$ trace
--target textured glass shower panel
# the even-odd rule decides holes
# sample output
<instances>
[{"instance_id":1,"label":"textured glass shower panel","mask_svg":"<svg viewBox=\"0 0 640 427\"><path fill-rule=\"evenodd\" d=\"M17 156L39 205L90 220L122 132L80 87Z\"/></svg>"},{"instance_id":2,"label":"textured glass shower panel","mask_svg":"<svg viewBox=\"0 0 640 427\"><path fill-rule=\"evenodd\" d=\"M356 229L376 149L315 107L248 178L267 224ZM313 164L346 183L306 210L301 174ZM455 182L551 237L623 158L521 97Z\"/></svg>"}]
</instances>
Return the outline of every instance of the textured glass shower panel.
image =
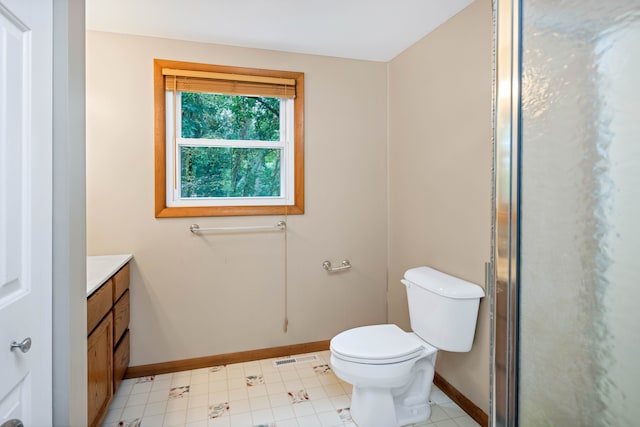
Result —
<instances>
[{"instance_id":1,"label":"textured glass shower panel","mask_svg":"<svg viewBox=\"0 0 640 427\"><path fill-rule=\"evenodd\" d=\"M640 424L640 267L640 5L638 1L589 1L525 0L522 4L522 89L521 250L518 407L520 426L631 426Z\"/></svg>"}]
</instances>

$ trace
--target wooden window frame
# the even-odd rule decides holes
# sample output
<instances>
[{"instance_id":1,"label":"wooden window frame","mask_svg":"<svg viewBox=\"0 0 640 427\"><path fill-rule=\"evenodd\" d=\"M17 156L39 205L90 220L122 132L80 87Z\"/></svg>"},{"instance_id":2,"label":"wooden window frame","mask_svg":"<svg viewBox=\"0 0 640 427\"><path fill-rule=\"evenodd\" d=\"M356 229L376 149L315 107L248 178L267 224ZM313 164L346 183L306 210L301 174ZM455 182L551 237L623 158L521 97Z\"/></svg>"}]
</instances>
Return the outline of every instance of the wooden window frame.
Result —
<instances>
[{"instance_id":1,"label":"wooden window frame","mask_svg":"<svg viewBox=\"0 0 640 427\"><path fill-rule=\"evenodd\" d=\"M262 215L277 215L304 214L304 73L250 68L215 65L158 59L154 59L154 140L155 182L155 218L178 217L237 216ZM294 101L294 195L292 205L253 206L200 206L176 207L167 205L167 191L166 187L167 173L165 88L163 72L163 68L243 75L292 79L296 80L296 95Z\"/></svg>"}]
</instances>

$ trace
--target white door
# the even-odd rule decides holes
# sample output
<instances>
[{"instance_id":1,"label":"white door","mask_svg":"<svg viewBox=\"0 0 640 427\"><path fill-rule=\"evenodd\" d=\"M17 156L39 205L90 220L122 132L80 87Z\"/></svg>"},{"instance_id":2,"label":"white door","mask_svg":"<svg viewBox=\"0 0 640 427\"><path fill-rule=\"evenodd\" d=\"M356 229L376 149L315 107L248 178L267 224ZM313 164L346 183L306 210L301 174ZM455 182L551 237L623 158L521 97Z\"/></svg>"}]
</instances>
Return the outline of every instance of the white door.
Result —
<instances>
[{"instance_id":1,"label":"white door","mask_svg":"<svg viewBox=\"0 0 640 427\"><path fill-rule=\"evenodd\" d=\"M52 0L0 0L0 427L9 420L20 419L26 427L43 427L52 425L52 311L51 307L52 279L52 39ZM31 349L10 348L12 342L21 343L28 337L31 341Z\"/></svg>"}]
</instances>

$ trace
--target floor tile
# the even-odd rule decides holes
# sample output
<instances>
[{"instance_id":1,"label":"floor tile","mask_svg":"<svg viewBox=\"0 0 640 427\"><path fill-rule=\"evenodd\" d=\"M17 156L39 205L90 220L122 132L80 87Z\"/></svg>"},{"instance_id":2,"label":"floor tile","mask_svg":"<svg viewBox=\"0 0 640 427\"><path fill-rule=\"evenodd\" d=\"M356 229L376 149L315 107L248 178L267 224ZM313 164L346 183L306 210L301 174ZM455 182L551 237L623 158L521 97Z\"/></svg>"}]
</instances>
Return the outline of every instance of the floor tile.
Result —
<instances>
[{"instance_id":1,"label":"floor tile","mask_svg":"<svg viewBox=\"0 0 640 427\"><path fill-rule=\"evenodd\" d=\"M144 411L143 415L145 418L156 415L163 415L166 411L167 402L166 401L162 401L160 402L148 403L145 408Z\"/></svg>"},{"instance_id":2,"label":"floor tile","mask_svg":"<svg viewBox=\"0 0 640 427\"><path fill-rule=\"evenodd\" d=\"M155 391L153 391L149 394L147 402L148 404L150 403L161 402L165 402L169 400L169 389L165 390Z\"/></svg>"},{"instance_id":3,"label":"floor tile","mask_svg":"<svg viewBox=\"0 0 640 427\"><path fill-rule=\"evenodd\" d=\"M261 396L263 397L250 398L249 402L252 411L255 411L264 409L271 408L271 404L268 397L266 396Z\"/></svg>"},{"instance_id":4,"label":"floor tile","mask_svg":"<svg viewBox=\"0 0 640 427\"><path fill-rule=\"evenodd\" d=\"M149 393L147 392L148 393L131 394L127 400L125 408L126 407L144 405L147 403L149 397Z\"/></svg>"},{"instance_id":5,"label":"floor tile","mask_svg":"<svg viewBox=\"0 0 640 427\"><path fill-rule=\"evenodd\" d=\"M164 420L163 427L173 427L184 426L186 419L186 415L187 411L185 410L180 411L170 412L165 415Z\"/></svg>"},{"instance_id":6,"label":"floor tile","mask_svg":"<svg viewBox=\"0 0 640 427\"><path fill-rule=\"evenodd\" d=\"M128 399L128 396L117 396L119 397L114 397L110 406L110 409L116 409L120 408L120 409L125 407Z\"/></svg>"},{"instance_id":7,"label":"floor tile","mask_svg":"<svg viewBox=\"0 0 640 427\"><path fill-rule=\"evenodd\" d=\"M182 411L186 411L188 403L188 399L171 399L167 401L167 407L166 411L167 413L172 412Z\"/></svg>"},{"instance_id":8,"label":"floor tile","mask_svg":"<svg viewBox=\"0 0 640 427\"><path fill-rule=\"evenodd\" d=\"M187 409L186 420L187 424L188 423L205 420L205 426L208 418L208 406L203 406L193 407Z\"/></svg>"},{"instance_id":9,"label":"floor tile","mask_svg":"<svg viewBox=\"0 0 640 427\"><path fill-rule=\"evenodd\" d=\"M456 424L460 427L477 427L478 423L469 416L465 415L466 416L458 417L453 419Z\"/></svg>"},{"instance_id":10,"label":"floor tile","mask_svg":"<svg viewBox=\"0 0 640 427\"><path fill-rule=\"evenodd\" d=\"M253 425L268 425L274 423L274 416L272 410L269 408L265 409L253 411L251 413Z\"/></svg>"},{"instance_id":11,"label":"floor tile","mask_svg":"<svg viewBox=\"0 0 640 427\"><path fill-rule=\"evenodd\" d=\"M325 399L312 400L311 402L313 407L316 412L316 413L329 412L336 412L336 410L329 399L325 397Z\"/></svg>"},{"instance_id":12,"label":"floor tile","mask_svg":"<svg viewBox=\"0 0 640 427\"><path fill-rule=\"evenodd\" d=\"M163 427L164 421L164 414L160 414L158 415L146 416L143 418L144 422L144 427Z\"/></svg>"},{"instance_id":13,"label":"floor tile","mask_svg":"<svg viewBox=\"0 0 640 427\"><path fill-rule=\"evenodd\" d=\"M311 403L312 402L301 402L293 405L293 410L296 417L297 418L303 417L309 415L315 414L315 411Z\"/></svg>"},{"instance_id":14,"label":"floor tile","mask_svg":"<svg viewBox=\"0 0 640 427\"><path fill-rule=\"evenodd\" d=\"M433 424L434 427L459 427L455 422L453 419L447 419L445 420L439 421Z\"/></svg>"},{"instance_id":15,"label":"floor tile","mask_svg":"<svg viewBox=\"0 0 640 427\"><path fill-rule=\"evenodd\" d=\"M350 417L350 399L352 386L336 377L330 366L330 352L324 351L307 355L296 355L304 359L315 354L317 360L274 366L273 362L282 358L211 367L122 381L103 422L102 427L115 427L122 423L138 420L145 427L357 427ZM477 423L437 387L433 386L431 397L432 411L430 419L409 427L478 427Z\"/></svg>"},{"instance_id":16,"label":"floor tile","mask_svg":"<svg viewBox=\"0 0 640 427\"><path fill-rule=\"evenodd\" d=\"M229 402L229 406L230 406L229 412L231 415L235 415L243 413L247 413L251 411L251 407L248 399L243 399L245 400L233 400Z\"/></svg>"},{"instance_id":17,"label":"floor tile","mask_svg":"<svg viewBox=\"0 0 640 427\"><path fill-rule=\"evenodd\" d=\"M252 418L250 413L246 413L244 414L234 415L230 415L229 420L230 418L230 426L233 427L248 427L253 425L252 422Z\"/></svg>"},{"instance_id":18,"label":"floor tile","mask_svg":"<svg viewBox=\"0 0 640 427\"><path fill-rule=\"evenodd\" d=\"M144 413L145 407L144 405L140 405L138 406L129 406L125 407L122 414L121 415L120 419L123 420L131 420L137 418L142 418Z\"/></svg>"},{"instance_id":19,"label":"floor tile","mask_svg":"<svg viewBox=\"0 0 640 427\"><path fill-rule=\"evenodd\" d=\"M336 411L331 411L327 412L323 412L317 413L318 420L323 427L331 427L341 425L342 421L338 415Z\"/></svg>"},{"instance_id":20,"label":"floor tile","mask_svg":"<svg viewBox=\"0 0 640 427\"><path fill-rule=\"evenodd\" d=\"M298 424L301 426L308 427L323 427L320 421L317 416L314 413L313 415L309 415L300 417L297 417Z\"/></svg>"},{"instance_id":21,"label":"floor tile","mask_svg":"<svg viewBox=\"0 0 640 427\"><path fill-rule=\"evenodd\" d=\"M274 416L274 420L279 421L290 419L295 417L295 415L293 409L291 405L286 405L288 406L283 406L273 407L272 410Z\"/></svg>"}]
</instances>

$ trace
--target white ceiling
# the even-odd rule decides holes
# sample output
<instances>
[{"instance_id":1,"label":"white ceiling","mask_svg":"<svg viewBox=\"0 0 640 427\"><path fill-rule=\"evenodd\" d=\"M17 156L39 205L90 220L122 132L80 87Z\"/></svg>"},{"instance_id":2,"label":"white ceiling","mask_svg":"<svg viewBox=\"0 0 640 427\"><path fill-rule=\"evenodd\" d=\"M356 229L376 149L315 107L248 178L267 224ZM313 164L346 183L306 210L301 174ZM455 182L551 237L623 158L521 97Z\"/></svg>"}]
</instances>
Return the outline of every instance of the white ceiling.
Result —
<instances>
[{"instance_id":1,"label":"white ceiling","mask_svg":"<svg viewBox=\"0 0 640 427\"><path fill-rule=\"evenodd\" d=\"M474 0L86 0L87 29L266 49L386 62L390 60L471 3Z\"/></svg>"}]
</instances>

